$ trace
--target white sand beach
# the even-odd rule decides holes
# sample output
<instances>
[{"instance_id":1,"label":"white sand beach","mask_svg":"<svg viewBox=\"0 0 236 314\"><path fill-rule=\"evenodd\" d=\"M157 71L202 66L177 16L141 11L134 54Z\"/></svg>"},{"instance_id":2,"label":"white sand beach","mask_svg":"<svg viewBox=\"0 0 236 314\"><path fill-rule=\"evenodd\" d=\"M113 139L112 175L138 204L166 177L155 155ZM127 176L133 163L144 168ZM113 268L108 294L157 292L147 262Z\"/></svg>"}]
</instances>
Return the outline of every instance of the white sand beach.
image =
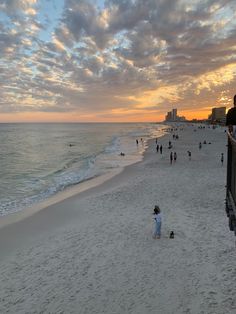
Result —
<instances>
[{"instance_id":1,"label":"white sand beach","mask_svg":"<svg viewBox=\"0 0 236 314\"><path fill-rule=\"evenodd\" d=\"M186 124L184 130L178 131L179 140L172 140L172 133L157 140L163 144L163 154L157 153L152 139L142 161L125 168L124 171L99 185L51 205L20 221L9 224L0 229L0 313L68 313L91 314L96 313L119 314L124 313L147 314L225 314L236 313L236 258L235 235L229 231L225 207L226 161L226 134L223 128L211 129L207 128L203 129ZM162 237L158 240L152 239L153 225L152 214L155 203L160 206L163 216ZM177 161L170 166L168 143L170 139L173 144L172 152L177 151ZM170 230L174 230L175 238L169 239ZM225 157L223 167L220 160L222 151ZM205 140L208 144L203 144L201 151L197 145ZM192 159L188 158L187 150L192 151ZM10 218L15 222L13 214Z\"/></svg>"}]
</instances>

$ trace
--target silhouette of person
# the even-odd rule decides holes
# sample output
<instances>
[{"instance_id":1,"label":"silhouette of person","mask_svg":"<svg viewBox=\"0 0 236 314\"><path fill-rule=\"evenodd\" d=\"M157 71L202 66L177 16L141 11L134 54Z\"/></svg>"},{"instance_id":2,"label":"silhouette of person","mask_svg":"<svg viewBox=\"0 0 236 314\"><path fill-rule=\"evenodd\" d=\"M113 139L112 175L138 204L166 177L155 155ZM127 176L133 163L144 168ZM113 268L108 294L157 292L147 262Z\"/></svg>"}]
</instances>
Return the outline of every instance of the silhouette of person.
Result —
<instances>
[{"instance_id":1,"label":"silhouette of person","mask_svg":"<svg viewBox=\"0 0 236 314\"><path fill-rule=\"evenodd\" d=\"M160 154L162 154L162 144L160 147Z\"/></svg>"},{"instance_id":2,"label":"silhouette of person","mask_svg":"<svg viewBox=\"0 0 236 314\"><path fill-rule=\"evenodd\" d=\"M177 159L177 154L178 153L174 152L174 161L178 160Z\"/></svg>"},{"instance_id":3,"label":"silhouette of person","mask_svg":"<svg viewBox=\"0 0 236 314\"><path fill-rule=\"evenodd\" d=\"M158 154L159 149L159 145L157 143L156 150Z\"/></svg>"},{"instance_id":4,"label":"silhouette of person","mask_svg":"<svg viewBox=\"0 0 236 314\"><path fill-rule=\"evenodd\" d=\"M171 151L170 156L170 162L172 165L173 159L173 153Z\"/></svg>"},{"instance_id":5,"label":"silhouette of person","mask_svg":"<svg viewBox=\"0 0 236 314\"><path fill-rule=\"evenodd\" d=\"M188 155L190 161L191 159L191 151L188 151Z\"/></svg>"},{"instance_id":6,"label":"silhouette of person","mask_svg":"<svg viewBox=\"0 0 236 314\"><path fill-rule=\"evenodd\" d=\"M225 154L221 153L221 165L223 165L224 159L224 155Z\"/></svg>"},{"instance_id":7,"label":"silhouette of person","mask_svg":"<svg viewBox=\"0 0 236 314\"><path fill-rule=\"evenodd\" d=\"M234 107L228 110L226 117L226 124L228 127L229 132L232 133L234 132L234 130L233 126L236 126L236 94L234 97Z\"/></svg>"}]
</instances>

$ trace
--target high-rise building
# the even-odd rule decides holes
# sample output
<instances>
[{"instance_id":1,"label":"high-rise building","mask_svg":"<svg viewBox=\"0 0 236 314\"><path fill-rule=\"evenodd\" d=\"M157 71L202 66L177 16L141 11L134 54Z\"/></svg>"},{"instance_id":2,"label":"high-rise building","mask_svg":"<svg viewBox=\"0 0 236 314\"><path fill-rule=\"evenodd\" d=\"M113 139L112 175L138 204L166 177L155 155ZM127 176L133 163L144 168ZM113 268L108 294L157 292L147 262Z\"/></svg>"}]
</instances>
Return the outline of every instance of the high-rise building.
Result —
<instances>
[{"instance_id":1,"label":"high-rise building","mask_svg":"<svg viewBox=\"0 0 236 314\"><path fill-rule=\"evenodd\" d=\"M225 124L226 118L226 107L220 107L216 108L212 108L211 121L213 123L220 123Z\"/></svg>"},{"instance_id":2,"label":"high-rise building","mask_svg":"<svg viewBox=\"0 0 236 314\"><path fill-rule=\"evenodd\" d=\"M177 109L172 109L172 120L175 121L177 120Z\"/></svg>"},{"instance_id":3,"label":"high-rise building","mask_svg":"<svg viewBox=\"0 0 236 314\"><path fill-rule=\"evenodd\" d=\"M180 117L177 114L177 109L172 109L172 111L167 112L165 119L165 121L171 122L178 121L184 121L186 120L184 116Z\"/></svg>"},{"instance_id":4,"label":"high-rise building","mask_svg":"<svg viewBox=\"0 0 236 314\"><path fill-rule=\"evenodd\" d=\"M167 121L172 121L172 112L170 111L171 112L167 112L165 119Z\"/></svg>"}]
</instances>

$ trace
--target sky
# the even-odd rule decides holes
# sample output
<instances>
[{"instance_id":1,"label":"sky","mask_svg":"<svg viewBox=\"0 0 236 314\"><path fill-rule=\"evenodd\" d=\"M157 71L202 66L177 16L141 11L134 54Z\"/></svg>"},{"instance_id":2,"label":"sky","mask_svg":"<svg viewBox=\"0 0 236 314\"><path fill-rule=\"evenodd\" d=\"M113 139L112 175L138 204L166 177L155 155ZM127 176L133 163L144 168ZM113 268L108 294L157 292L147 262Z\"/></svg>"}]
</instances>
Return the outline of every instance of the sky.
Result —
<instances>
[{"instance_id":1,"label":"sky","mask_svg":"<svg viewBox=\"0 0 236 314\"><path fill-rule=\"evenodd\" d=\"M0 122L152 122L163 121L167 112L177 107L179 115L188 118L207 118L211 112L211 108L224 106L228 109L233 106L233 97L236 92L236 0L74 0L0 0Z\"/></svg>"}]
</instances>

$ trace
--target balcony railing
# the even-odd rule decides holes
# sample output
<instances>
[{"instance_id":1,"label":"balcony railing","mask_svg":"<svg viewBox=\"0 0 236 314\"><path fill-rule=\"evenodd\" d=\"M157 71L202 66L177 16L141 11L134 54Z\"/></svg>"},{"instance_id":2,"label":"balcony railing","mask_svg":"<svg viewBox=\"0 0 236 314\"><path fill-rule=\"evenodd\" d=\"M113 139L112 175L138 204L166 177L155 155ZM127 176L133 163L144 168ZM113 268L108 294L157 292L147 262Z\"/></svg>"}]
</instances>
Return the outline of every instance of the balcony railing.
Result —
<instances>
[{"instance_id":1,"label":"balcony railing","mask_svg":"<svg viewBox=\"0 0 236 314\"><path fill-rule=\"evenodd\" d=\"M235 232L235 236L236 234L236 140L228 131L228 148L227 169L227 176L226 197L226 209L227 215L229 219L229 226L230 230Z\"/></svg>"}]
</instances>

